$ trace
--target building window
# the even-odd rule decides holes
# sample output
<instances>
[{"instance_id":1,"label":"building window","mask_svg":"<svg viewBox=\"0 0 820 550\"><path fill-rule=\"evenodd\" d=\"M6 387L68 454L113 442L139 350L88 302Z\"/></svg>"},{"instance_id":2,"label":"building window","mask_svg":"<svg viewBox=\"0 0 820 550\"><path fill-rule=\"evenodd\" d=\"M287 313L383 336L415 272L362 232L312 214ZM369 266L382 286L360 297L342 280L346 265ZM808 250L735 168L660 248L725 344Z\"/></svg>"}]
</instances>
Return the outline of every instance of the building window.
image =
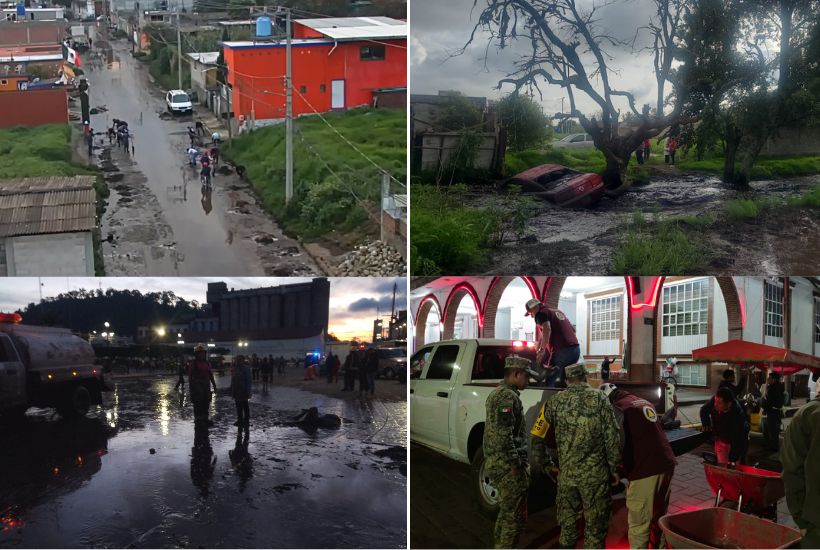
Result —
<instances>
[{"instance_id":1,"label":"building window","mask_svg":"<svg viewBox=\"0 0 820 550\"><path fill-rule=\"evenodd\" d=\"M664 337L687 336L706 335L708 330L708 280L702 279L696 281L667 286L663 290L663 318L662 333Z\"/></svg>"},{"instance_id":2,"label":"building window","mask_svg":"<svg viewBox=\"0 0 820 550\"><path fill-rule=\"evenodd\" d=\"M706 375L706 365L689 365L679 364L678 367L677 383L681 385L702 386L707 386Z\"/></svg>"},{"instance_id":3,"label":"building window","mask_svg":"<svg viewBox=\"0 0 820 550\"><path fill-rule=\"evenodd\" d=\"M621 295L591 300L589 301L590 323L590 341L619 340L621 327Z\"/></svg>"},{"instance_id":4,"label":"building window","mask_svg":"<svg viewBox=\"0 0 820 550\"><path fill-rule=\"evenodd\" d=\"M326 91L326 85L324 84L320 84L319 89L321 93L325 93Z\"/></svg>"},{"instance_id":5,"label":"building window","mask_svg":"<svg viewBox=\"0 0 820 550\"><path fill-rule=\"evenodd\" d=\"M766 336L781 338L783 337L784 297L784 291L781 284L765 281L764 286L765 321L764 332Z\"/></svg>"},{"instance_id":6,"label":"building window","mask_svg":"<svg viewBox=\"0 0 820 550\"><path fill-rule=\"evenodd\" d=\"M385 60L385 45L370 45L368 46L362 46L360 49L360 59L369 61L376 60Z\"/></svg>"},{"instance_id":7,"label":"building window","mask_svg":"<svg viewBox=\"0 0 820 550\"><path fill-rule=\"evenodd\" d=\"M301 87L300 85L300 92L301 94L305 94L307 93L307 89L306 86L302 85Z\"/></svg>"}]
</instances>

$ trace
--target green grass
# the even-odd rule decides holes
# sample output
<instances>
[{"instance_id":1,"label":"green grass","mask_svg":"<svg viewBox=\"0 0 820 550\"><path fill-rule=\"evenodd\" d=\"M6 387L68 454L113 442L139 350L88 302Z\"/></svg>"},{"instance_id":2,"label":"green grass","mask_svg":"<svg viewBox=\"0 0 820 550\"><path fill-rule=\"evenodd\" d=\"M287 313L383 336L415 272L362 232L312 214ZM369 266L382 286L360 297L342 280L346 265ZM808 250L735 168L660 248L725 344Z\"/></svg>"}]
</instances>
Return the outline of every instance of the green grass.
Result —
<instances>
[{"instance_id":1,"label":"green grass","mask_svg":"<svg viewBox=\"0 0 820 550\"><path fill-rule=\"evenodd\" d=\"M761 213L763 206L760 202L752 199L735 199L727 203L725 209L727 217L731 221L736 221L756 218Z\"/></svg>"},{"instance_id":2,"label":"green grass","mask_svg":"<svg viewBox=\"0 0 820 550\"><path fill-rule=\"evenodd\" d=\"M813 189L802 196L790 199L787 202L788 205L793 207L816 208L820 208L820 185L816 185Z\"/></svg>"},{"instance_id":3,"label":"green grass","mask_svg":"<svg viewBox=\"0 0 820 550\"><path fill-rule=\"evenodd\" d=\"M19 127L0 131L0 178L88 175L97 173L86 167L72 161L71 130L70 125L45 125L33 128Z\"/></svg>"},{"instance_id":4,"label":"green grass","mask_svg":"<svg viewBox=\"0 0 820 550\"><path fill-rule=\"evenodd\" d=\"M627 225L626 235L613 252L613 274L638 274L643 273L666 274L684 274L696 271L704 262L703 252L677 221L660 222L647 220L640 211L636 211Z\"/></svg>"},{"instance_id":5,"label":"green grass","mask_svg":"<svg viewBox=\"0 0 820 550\"><path fill-rule=\"evenodd\" d=\"M565 149L548 147L542 150L526 150L518 152L508 151L505 157L505 174L511 176L532 167L542 164L559 164L583 171L596 172L603 172L606 162L601 152L594 148L582 149Z\"/></svg>"},{"instance_id":6,"label":"green grass","mask_svg":"<svg viewBox=\"0 0 820 550\"><path fill-rule=\"evenodd\" d=\"M324 115L331 125L374 162L376 166L349 146L317 116L299 118L295 124L294 149L294 199L289 207L285 207L285 124L269 126L235 139L230 147L224 146L224 156L235 163L246 167L247 176L267 207L288 230L308 239L318 238L333 230L347 232L354 231L374 234L378 232L377 217L381 178L380 167L400 181L406 182L406 116L404 112L384 109L374 110L357 109L352 111ZM390 192L399 193L405 190L393 181Z\"/></svg>"},{"instance_id":7,"label":"green grass","mask_svg":"<svg viewBox=\"0 0 820 550\"><path fill-rule=\"evenodd\" d=\"M820 156L801 156L792 158L772 157L759 157L753 166L751 177L755 180L763 180L777 178L786 178L820 174ZM722 173L724 161L723 157L716 156L699 161L681 158L677 162L678 168L682 170L692 170Z\"/></svg>"}]
</instances>

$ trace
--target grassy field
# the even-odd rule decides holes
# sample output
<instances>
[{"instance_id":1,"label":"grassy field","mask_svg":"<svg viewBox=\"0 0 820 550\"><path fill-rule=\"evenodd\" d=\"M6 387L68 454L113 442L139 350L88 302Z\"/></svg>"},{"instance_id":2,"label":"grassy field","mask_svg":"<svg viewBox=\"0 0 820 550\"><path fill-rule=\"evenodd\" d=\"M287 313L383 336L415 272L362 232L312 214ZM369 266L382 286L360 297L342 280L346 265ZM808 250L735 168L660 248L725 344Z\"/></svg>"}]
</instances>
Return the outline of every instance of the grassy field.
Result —
<instances>
[{"instance_id":1,"label":"grassy field","mask_svg":"<svg viewBox=\"0 0 820 550\"><path fill-rule=\"evenodd\" d=\"M661 222L647 219L641 212L636 211L627 225L624 238L613 252L612 274L654 273L659 274L686 274L700 269L704 261L703 252L678 220Z\"/></svg>"},{"instance_id":2,"label":"grassy field","mask_svg":"<svg viewBox=\"0 0 820 550\"><path fill-rule=\"evenodd\" d=\"M16 128L0 131L0 179L7 178L88 175L97 175L95 186L98 198L98 215L102 214L109 191L107 186L98 172L80 164L75 163L72 159L71 127L67 125L46 125L33 128ZM104 275L104 271L99 240L99 236L95 231L94 238L94 249L95 271L98 276Z\"/></svg>"},{"instance_id":3,"label":"grassy field","mask_svg":"<svg viewBox=\"0 0 820 550\"><path fill-rule=\"evenodd\" d=\"M786 158L776 157L762 157L757 160L752 170L752 180L763 180L777 178L785 178L820 174L820 156L803 156ZM723 173L723 157L713 157L699 161L683 158L677 161L677 167L681 170L704 171L716 173Z\"/></svg>"},{"instance_id":4,"label":"grassy field","mask_svg":"<svg viewBox=\"0 0 820 550\"><path fill-rule=\"evenodd\" d=\"M72 162L71 131L69 125L46 125L33 128L19 127L0 131L0 178L32 177L43 176L70 176L96 173L87 168Z\"/></svg>"},{"instance_id":5,"label":"grassy field","mask_svg":"<svg viewBox=\"0 0 820 550\"><path fill-rule=\"evenodd\" d=\"M406 182L406 114L400 110L358 110L324 115L328 122L361 151L363 156L351 147L317 116L299 118L294 125L294 198L289 207L285 207L285 124L263 128L235 139L230 149L226 147L225 156L235 163L246 167L248 177L268 208L287 229L309 239L319 238L332 230L373 234L378 232L377 216L381 177L379 167L401 182ZM390 192L397 193L406 191L393 181Z\"/></svg>"}]
</instances>

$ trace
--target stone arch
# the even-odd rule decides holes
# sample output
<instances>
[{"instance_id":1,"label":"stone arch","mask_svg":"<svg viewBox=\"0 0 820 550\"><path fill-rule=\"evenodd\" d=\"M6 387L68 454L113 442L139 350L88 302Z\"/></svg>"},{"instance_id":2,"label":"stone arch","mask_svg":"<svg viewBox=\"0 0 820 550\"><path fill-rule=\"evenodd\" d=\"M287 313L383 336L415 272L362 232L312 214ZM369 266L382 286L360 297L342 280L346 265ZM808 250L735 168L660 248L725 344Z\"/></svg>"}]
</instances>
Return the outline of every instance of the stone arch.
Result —
<instances>
[{"instance_id":1,"label":"stone arch","mask_svg":"<svg viewBox=\"0 0 820 550\"><path fill-rule=\"evenodd\" d=\"M437 309L440 319L444 316L440 305L434 294L428 294L421 302L418 309L415 320L416 340L415 346L418 348L424 345L425 334L427 323L429 313L434 306Z\"/></svg>"},{"instance_id":2,"label":"stone arch","mask_svg":"<svg viewBox=\"0 0 820 550\"><path fill-rule=\"evenodd\" d=\"M442 337L445 340L452 339L454 335L454 329L458 306L465 296L470 296L476 309L478 321L478 334L480 338L483 334L483 319L482 308L479 296L473 286L466 282L463 282L456 285L451 291L445 303L444 314L444 325Z\"/></svg>"},{"instance_id":3,"label":"stone arch","mask_svg":"<svg viewBox=\"0 0 820 550\"><path fill-rule=\"evenodd\" d=\"M537 284L529 277L505 276L503 277L495 277L492 282L485 298L483 312L484 325L483 325L482 336L486 338L494 338L496 317L500 301L504 292L511 282L518 278L522 279L529 289L533 298L539 299ZM524 306L522 303L522 311Z\"/></svg>"},{"instance_id":4,"label":"stone arch","mask_svg":"<svg viewBox=\"0 0 820 550\"><path fill-rule=\"evenodd\" d=\"M728 339L742 339L745 319L741 298L733 278L729 276L715 277L715 278L722 293L726 307L728 324Z\"/></svg>"},{"instance_id":5,"label":"stone arch","mask_svg":"<svg viewBox=\"0 0 820 550\"><path fill-rule=\"evenodd\" d=\"M559 303L561 291L566 281L567 277L563 276L555 276L548 279L545 285L543 292L542 302L551 308L557 308Z\"/></svg>"}]
</instances>

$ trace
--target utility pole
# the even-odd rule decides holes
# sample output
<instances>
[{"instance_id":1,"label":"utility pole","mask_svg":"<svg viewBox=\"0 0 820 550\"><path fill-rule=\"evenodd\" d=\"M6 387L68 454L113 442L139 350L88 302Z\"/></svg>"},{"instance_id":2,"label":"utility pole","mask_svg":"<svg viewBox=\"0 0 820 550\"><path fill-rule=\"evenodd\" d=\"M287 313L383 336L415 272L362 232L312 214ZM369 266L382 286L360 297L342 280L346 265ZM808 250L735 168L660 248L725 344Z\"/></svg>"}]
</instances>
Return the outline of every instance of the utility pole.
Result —
<instances>
[{"instance_id":1,"label":"utility pole","mask_svg":"<svg viewBox=\"0 0 820 550\"><path fill-rule=\"evenodd\" d=\"M177 32L178 54L178 89L182 90L182 45L181 41L180 18L180 12L178 7L177 9L176 15L177 17Z\"/></svg>"},{"instance_id":2,"label":"utility pole","mask_svg":"<svg viewBox=\"0 0 820 550\"><path fill-rule=\"evenodd\" d=\"M286 205L290 203L293 195L293 120L292 91L293 93L292 78L291 33L291 12L290 8L286 8L286 180L285 199Z\"/></svg>"}]
</instances>

